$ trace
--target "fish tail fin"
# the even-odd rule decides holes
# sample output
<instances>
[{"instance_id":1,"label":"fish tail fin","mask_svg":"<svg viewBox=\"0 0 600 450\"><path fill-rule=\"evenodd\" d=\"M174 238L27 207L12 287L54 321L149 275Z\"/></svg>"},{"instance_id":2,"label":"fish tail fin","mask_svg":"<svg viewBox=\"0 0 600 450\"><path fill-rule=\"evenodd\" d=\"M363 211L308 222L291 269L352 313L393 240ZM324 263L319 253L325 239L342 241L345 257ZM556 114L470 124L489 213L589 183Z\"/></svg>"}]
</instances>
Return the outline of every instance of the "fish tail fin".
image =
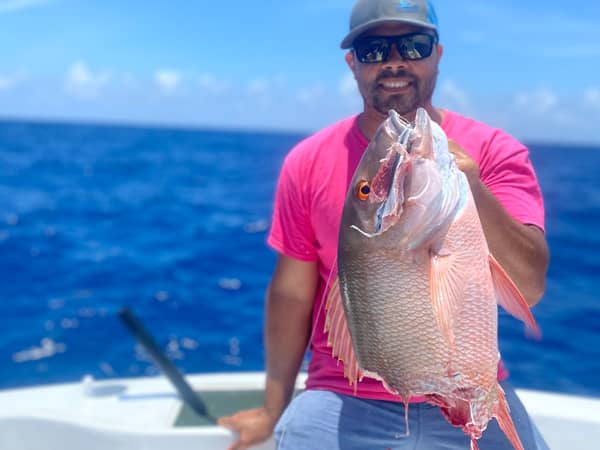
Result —
<instances>
[{"instance_id":1,"label":"fish tail fin","mask_svg":"<svg viewBox=\"0 0 600 450\"><path fill-rule=\"evenodd\" d=\"M513 446L515 450L525 450L521 442L514 424L510 415L510 409L503 390L499 384L498 387L498 412L496 418L500 427Z\"/></svg>"},{"instance_id":2,"label":"fish tail fin","mask_svg":"<svg viewBox=\"0 0 600 450\"><path fill-rule=\"evenodd\" d=\"M529 306L518 288L510 278L495 258L490 253L489 259L492 278L498 302L503 308L514 317L522 321L526 326L530 334L537 339L541 338L541 331L532 314Z\"/></svg>"},{"instance_id":3,"label":"fish tail fin","mask_svg":"<svg viewBox=\"0 0 600 450\"><path fill-rule=\"evenodd\" d=\"M344 375L354 388L354 392L356 395L358 382L362 377L362 373L355 354L345 316L339 283L339 278L336 277L331 287L326 303L325 332L327 333L328 345L332 347L332 356L338 360L343 362L344 368Z\"/></svg>"}]
</instances>

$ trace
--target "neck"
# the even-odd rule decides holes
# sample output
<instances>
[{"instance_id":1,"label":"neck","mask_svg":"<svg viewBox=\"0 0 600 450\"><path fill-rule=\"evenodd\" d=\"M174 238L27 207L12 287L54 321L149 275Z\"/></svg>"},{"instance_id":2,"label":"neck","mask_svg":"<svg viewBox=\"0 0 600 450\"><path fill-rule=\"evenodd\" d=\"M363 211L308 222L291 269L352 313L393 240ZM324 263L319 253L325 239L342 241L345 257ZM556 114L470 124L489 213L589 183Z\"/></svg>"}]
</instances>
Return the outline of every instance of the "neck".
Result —
<instances>
[{"instance_id":1,"label":"neck","mask_svg":"<svg viewBox=\"0 0 600 450\"><path fill-rule=\"evenodd\" d=\"M387 115L383 115L378 112L369 109L365 109L359 116L358 123L359 128L365 137L370 141L373 137L377 129L387 117ZM444 115L444 111L433 107L432 105L424 107L432 120L441 125ZM416 115L416 111L403 115L404 118L410 121L414 121Z\"/></svg>"}]
</instances>

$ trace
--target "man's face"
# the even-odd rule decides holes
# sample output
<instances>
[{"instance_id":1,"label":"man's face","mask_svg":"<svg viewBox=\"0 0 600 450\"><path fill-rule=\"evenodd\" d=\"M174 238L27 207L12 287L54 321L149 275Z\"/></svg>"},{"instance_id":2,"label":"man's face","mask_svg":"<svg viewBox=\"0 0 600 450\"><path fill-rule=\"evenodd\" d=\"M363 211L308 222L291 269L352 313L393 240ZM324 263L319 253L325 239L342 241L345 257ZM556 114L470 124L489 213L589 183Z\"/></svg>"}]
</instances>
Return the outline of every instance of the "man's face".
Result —
<instances>
[{"instance_id":1,"label":"man's face","mask_svg":"<svg viewBox=\"0 0 600 450\"><path fill-rule=\"evenodd\" d=\"M358 60L353 50L346 55L346 60L354 74L358 84L359 90L364 100L365 112L370 113L374 112L387 116L389 110L392 109L411 120L418 107L431 107L431 100L436 82L438 71L438 66L442 53L441 45L435 45L430 56L420 60L412 61L403 59L394 44L387 61L379 63L362 63ZM427 31L417 27L401 24L388 24L372 28L361 36L394 36L417 32Z\"/></svg>"}]
</instances>

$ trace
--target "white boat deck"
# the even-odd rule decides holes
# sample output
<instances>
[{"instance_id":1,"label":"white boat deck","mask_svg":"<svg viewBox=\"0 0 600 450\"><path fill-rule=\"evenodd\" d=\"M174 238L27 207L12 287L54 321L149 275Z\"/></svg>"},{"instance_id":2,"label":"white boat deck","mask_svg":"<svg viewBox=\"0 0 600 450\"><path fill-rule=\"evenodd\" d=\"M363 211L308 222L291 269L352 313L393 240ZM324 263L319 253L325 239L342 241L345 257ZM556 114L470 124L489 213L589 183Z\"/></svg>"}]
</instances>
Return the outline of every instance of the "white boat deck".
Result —
<instances>
[{"instance_id":1,"label":"white boat deck","mask_svg":"<svg viewBox=\"0 0 600 450\"><path fill-rule=\"evenodd\" d=\"M114 450L140 448L148 450L169 448L170 450L225 449L232 438L230 431L216 426L186 427L173 427L182 405L173 388L165 378L149 378L120 379L83 383L75 383L0 391L0 450L67 450L84 448L88 450ZM600 447L600 399L595 399L534 391L518 390L519 395L552 450L568 450ZM227 374L193 375L186 377L194 389L204 391L262 391L265 375L261 373ZM274 448L271 441L256 449L266 450ZM298 379L298 387L303 388L304 376Z\"/></svg>"}]
</instances>

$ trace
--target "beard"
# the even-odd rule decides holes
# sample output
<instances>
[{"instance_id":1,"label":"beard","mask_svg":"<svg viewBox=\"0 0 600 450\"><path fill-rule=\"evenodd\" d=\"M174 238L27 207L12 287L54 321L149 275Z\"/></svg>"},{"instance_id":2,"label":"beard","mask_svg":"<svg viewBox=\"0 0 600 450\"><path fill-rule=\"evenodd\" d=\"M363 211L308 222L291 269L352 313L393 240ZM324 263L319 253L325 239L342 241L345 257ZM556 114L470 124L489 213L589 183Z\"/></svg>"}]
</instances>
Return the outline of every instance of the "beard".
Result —
<instances>
[{"instance_id":1,"label":"beard","mask_svg":"<svg viewBox=\"0 0 600 450\"><path fill-rule=\"evenodd\" d=\"M384 71L374 82L370 89L370 93L371 103L374 109L382 115L387 116L388 112L392 109L402 116L406 116L414 113L419 107L423 107L431 101L437 78L437 72L425 79L418 79L410 75L403 71L395 73L388 71ZM411 83L410 88L406 93L390 95L384 92L381 87L381 83L387 78L396 78L402 77L410 79Z\"/></svg>"}]
</instances>

